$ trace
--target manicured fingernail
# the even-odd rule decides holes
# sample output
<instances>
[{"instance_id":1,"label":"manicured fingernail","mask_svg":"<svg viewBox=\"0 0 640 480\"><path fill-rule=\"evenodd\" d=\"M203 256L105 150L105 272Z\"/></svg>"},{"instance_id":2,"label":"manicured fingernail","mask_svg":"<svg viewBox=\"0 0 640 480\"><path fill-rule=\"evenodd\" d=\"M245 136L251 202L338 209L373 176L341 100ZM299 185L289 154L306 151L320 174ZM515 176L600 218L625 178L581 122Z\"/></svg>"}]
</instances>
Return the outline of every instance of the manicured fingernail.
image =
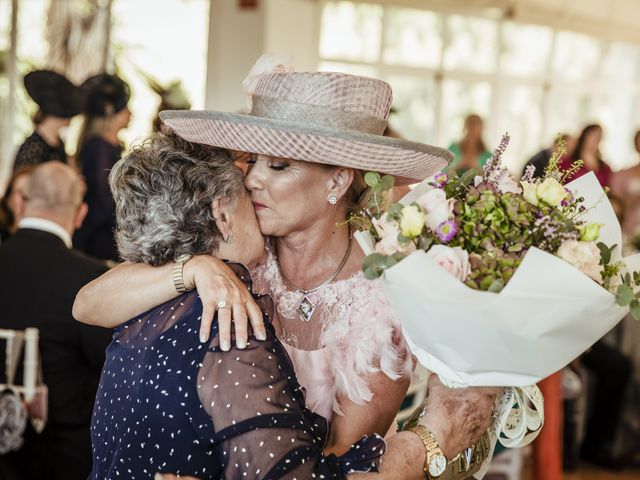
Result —
<instances>
[{"instance_id":1,"label":"manicured fingernail","mask_svg":"<svg viewBox=\"0 0 640 480\"><path fill-rule=\"evenodd\" d=\"M204 332L200 332L199 337L201 343L203 343L207 341L207 336Z\"/></svg>"},{"instance_id":2,"label":"manicured fingernail","mask_svg":"<svg viewBox=\"0 0 640 480\"><path fill-rule=\"evenodd\" d=\"M266 340L266 333L262 332L258 332L256 335L256 337L257 339L262 341Z\"/></svg>"},{"instance_id":3,"label":"manicured fingernail","mask_svg":"<svg viewBox=\"0 0 640 480\"><path fill-rule=\"evenodd\" d=\"M222 341L221 344L221 349L224 351L229 351L230 349L230 345L228 341Z\"/></svg>"},{"instance_id":4,"label":"manicured fingernail","mask_svg":"<svg viewBox=\"0 0 640 480\"><path fill-rule=\"evenodd\" d=\"M162 474L158 473L156 473L154 477L154 480L163 480L164 476Z\"/></svg>"},{"instance_id":5,"label":"manicured fingernail","mask_svg":"<svg viewBox=\"0 0 640 480\"><path fill-rule=\"evenodd\" d=\"M244 349L246 346L246 341L243 339L237 339L236 342L236 346L240 349Z\"/></svg>"}]
</instances>

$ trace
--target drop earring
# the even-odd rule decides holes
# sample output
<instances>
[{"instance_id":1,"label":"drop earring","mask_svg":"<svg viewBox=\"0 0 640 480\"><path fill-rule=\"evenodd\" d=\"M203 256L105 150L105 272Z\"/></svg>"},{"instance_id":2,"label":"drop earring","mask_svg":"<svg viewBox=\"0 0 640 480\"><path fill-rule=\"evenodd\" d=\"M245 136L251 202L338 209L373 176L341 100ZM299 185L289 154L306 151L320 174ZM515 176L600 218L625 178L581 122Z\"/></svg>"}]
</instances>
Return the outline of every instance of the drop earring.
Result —
<instances>
[{"instance_id":1,"label":"drop earring","mask_svg":"<svg viewBox=\"0 0 640 480\"><path fill-rule=\"evenodd\" d=\"M338 200L337 196L334 194L330 194L327 199L329 204L334 205L336 205Z\"/></svg>"}]
</instances>

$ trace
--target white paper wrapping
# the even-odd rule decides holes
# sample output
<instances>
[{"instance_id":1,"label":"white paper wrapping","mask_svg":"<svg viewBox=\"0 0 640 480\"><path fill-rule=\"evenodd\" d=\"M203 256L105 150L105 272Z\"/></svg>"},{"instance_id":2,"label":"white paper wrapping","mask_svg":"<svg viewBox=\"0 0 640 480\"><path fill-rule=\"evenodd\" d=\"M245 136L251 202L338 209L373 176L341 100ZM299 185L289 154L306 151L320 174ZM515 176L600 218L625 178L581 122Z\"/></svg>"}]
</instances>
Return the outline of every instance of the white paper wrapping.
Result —
<instances>
[{"instance_id":1,"label":"white paper wrapping","mask_svg":"<svg viewBox=\"0 0 640 480\"><path fill-rule=\"evenodd\" d=\"M523 446L535 438L543 422L542 394L534 384L561 369L589 348L615 326L629 311L616 305L615 296L564 260L536 248L531 248L510 281L500 293L480 291L469 288L438 265L422 251L417 251L385 271L382 278L385 290L393 309L403 326L405 336L414 354L424 367L438 374L445 384L455 387L480 386L507 386L495 427L494 437L507 447ZM567 185L576 195L584 197L587 210L583 217L588 221L603 224L599 240L609 245L621 245L621 230L612 207L594 175L588 174ZM373 253L373 243L367 233L359 232L355 236L366 254ZM408 194L402 203L410 203L430 187L424 182ZM640 254L623 259L629 270L640 270ZM620 249L615 250L612 261L620 260Z\"/></svg>"}]
</instances>

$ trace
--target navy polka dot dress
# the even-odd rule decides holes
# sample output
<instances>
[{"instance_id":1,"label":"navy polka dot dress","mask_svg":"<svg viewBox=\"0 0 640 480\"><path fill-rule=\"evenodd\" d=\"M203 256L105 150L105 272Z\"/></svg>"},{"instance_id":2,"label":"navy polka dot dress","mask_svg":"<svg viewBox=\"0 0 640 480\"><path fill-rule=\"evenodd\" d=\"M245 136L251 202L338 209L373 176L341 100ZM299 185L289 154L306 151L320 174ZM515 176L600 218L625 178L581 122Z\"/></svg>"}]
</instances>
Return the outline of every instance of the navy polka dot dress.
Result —
<instances>
[{"instance_id":1,"label":"navy polka dot dress","mask_svg":"<svg viewBox=\"0 0 640 480\"><path fill-rule=\"evenodd\" d=\"M202 344L198 339L202 305L196 292L189 292L133 319L117 329L108 350L92 419L93 468L90 479L152 479L156 472L193 476L202 479L343 479L351 471L376 471L379 458L384 450L384 441L378 436L364 438L341 457L321 455L328 431L325 419L304 408L304 390L299 386L286 352L276 337L269 321L270 298L258 298L265 315L268 338L264 343L251 338L246 349L222 352L219 347L215 321L210 342ZM248 272L240 265L230 265L250 288Z\"/></svg>"}]
</instances>

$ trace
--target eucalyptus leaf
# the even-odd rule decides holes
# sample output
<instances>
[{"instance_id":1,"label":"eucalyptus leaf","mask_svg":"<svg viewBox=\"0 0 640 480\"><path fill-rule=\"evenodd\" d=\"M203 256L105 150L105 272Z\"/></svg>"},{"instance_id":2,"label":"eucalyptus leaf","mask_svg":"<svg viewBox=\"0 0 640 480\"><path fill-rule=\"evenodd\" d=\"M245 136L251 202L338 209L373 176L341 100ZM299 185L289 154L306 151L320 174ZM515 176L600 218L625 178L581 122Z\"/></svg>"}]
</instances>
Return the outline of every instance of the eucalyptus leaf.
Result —
<instances>
[{"instance_id":1,"label":"eucalyptus leaf","mask_svg":"<svg viewBox=\"0 0 640 480\"><path fill-rule=\"evenodd\" d=\"M627 284L623 284L618 286L616 297L616 303L621 306L627 306L635 300L635 296L633 291Z\"/></svg>"},{"instance_id":2,"label":"eucalyptus leaf","mask_svg":"<svg viewBox=\"0 0 640 480\"><path fill-rule=\"evenodd\" d=\"M378 185L381 179L380 174L376 172L367 172L364 177L365 182L367 186L372 187Z\"/></svg>"},{"instance_id":3,"label":"eucalyptus leaf","mask_svg":"<svg viewBox=\"0 0 640 480\"><path fill-rule=\"evenodd\" d=\"M389 190L393 188L395 184L395 180L393 176L389 175L385 175L380 179L380 183L385 191Z\"/></svg>"},{"instance_id":4,"label":"eucalyptus leaf","mask_svg":"<svg viewBox=\"0 0 640 480\"><path fill-rule=\"evenodd\" d=\"M630 311L631 315L637 320L640 320L640 301L636 299L636 300L632 301L630 305Z\"/></svg>"}]
</instances>

